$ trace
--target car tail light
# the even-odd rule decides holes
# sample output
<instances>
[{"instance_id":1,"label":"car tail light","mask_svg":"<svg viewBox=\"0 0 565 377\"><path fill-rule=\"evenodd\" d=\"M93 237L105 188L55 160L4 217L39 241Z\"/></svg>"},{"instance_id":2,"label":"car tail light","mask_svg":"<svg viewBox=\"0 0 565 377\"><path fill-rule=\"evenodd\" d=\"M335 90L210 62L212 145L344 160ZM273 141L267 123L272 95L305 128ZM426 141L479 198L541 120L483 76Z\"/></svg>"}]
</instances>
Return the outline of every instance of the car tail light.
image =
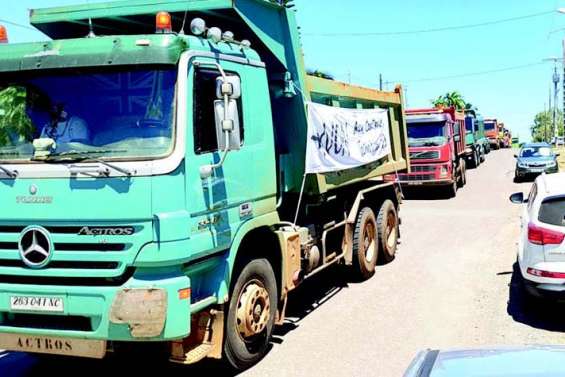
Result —
<instances>
[{"instance_id":1,"label":"car tail light","mask_svg":"<svg viewBox=\"0 0 565 377\"><path fill-rule=\"evenodd\" d=\"M528 239L531 243L539 245L558 245L562 243L565 238L565 234L560 232L540 227L532 223L528 223Z\"/></svg>"},{"instance_id":2,"label":"car tail light","mask_svg":"<svg viewBox=\"0 0 565 377\"><path fill-rule=\"evenodd\" d=\"M559 272L553 272L540 270L532 268L528 268L527 271L528 274L539 277L551 278L555 278L564 279L565 277L565 273Z\"/></svg>"}]
</instances>

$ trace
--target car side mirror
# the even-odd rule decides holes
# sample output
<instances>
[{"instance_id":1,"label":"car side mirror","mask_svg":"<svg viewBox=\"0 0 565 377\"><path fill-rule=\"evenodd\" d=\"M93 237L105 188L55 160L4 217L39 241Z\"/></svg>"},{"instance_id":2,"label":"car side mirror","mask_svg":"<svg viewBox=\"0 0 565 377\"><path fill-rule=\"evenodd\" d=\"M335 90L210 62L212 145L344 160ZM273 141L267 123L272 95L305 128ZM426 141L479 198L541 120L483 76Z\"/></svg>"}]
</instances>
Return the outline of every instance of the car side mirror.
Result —
<instances>
[{"instance_id":1,"label":"car side mirror","mask_svg":"<svg viewBox=\"0 0 565 377\"><path fill-rule=\"evenodd\" d=\"M524 196L523 192L518 192L520 193L515 193L510 196L510 201L515 204L520 204L527 203L528 200L524 198Z\"/></svg>"},{"instance_id":2,"label":"car side mirror","mask_svg":"<svg viewBox=\"0 0 565 377\"><path fill-rule=\"evenodd\" d=\"M514 158L518 158L518 155L516 154L514 154Z\"/></svg>"},{"instance_id":3,"label":"car side mirror","mask_svg":"<svg viewBox=\"0 0 565 377\"><path fill-rule=\"evenodd\" d=\"M555 157L559 157L560 155L560 153L555 153Z\"/></svg>"}]
</instances>

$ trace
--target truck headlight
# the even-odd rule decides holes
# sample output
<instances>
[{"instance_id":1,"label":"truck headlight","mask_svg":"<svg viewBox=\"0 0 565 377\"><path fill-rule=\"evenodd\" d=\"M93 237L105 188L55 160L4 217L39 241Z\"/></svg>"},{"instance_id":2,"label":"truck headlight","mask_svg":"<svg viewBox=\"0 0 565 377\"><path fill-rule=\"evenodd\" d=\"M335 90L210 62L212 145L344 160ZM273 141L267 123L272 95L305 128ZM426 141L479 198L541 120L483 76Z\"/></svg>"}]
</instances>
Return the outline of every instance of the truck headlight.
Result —
<instances>
[{"instance_id":1,"label":"truck headlight","mask_svg":"<svg viewBox=\"0 0 565 377\"><path fill-rule=\"evenodd\" d=\"M139 338L156 337L160 335L164 328L167 312L167 293L164 289L144 288L121 289L115 297L110 312L110 322L117 324L127 324L133 337Z\"/></svg>"},{"instance_id":2,"label":"truck headlight","mask_svg":"<svg viewBox=\"0 0 565 377\"><path fill-rule=\"evenodd\" d=\"M555 161L550 161L552 162L547 163L547 167L552 168L550 167L555 167L557 165Z\"/></svg>"},{"instance_id":3,"label":"truck headlight","mask_svg":"<svg viewBox=\"0 0 565 377\"><path fill-rule=\"evenodd\" d=\"M446 166L442 166L440 169L440 178L446 178L448 175L448 167Z\"/></svg>"},{"instance_id":4,"label":"truck headlight","mask_svg":"<svg viewBox=\"0 0 565 377\"><path fill-rule=\"evenodd\" d=\"M525 163L518 163L518 167L521 168L526 168L527 167Z\"/></svg>"}]
</instances>

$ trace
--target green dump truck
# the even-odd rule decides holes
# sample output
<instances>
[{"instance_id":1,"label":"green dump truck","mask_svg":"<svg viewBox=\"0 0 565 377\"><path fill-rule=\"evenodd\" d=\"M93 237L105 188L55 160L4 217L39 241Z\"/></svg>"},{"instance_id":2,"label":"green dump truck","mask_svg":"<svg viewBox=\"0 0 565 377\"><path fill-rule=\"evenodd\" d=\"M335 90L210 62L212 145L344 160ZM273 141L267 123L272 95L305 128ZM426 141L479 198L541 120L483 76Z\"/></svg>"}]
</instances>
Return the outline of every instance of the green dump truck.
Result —
<instances>
[{"instance_id":1,"label":"green dump truck","mask_svg":"<svg viewBox=\"0 0 565 377\"><path fill-rule=\"evenodd\" d=\"M345 264L358 280L372 277L377 259L392 261L398 244L400 194L396 183L384 183L379 177L408 169L408 149L401 88L386 93L305 75L294 11L288 3L262 0L135 0L32 10L30 23L53 39L46 42L0 45L0 276L0 349L95 358L139 343L166 345L170 361L189 365L206 357L226 359L236 369L248 368L265 354L274 325L283 323L288 293L312 276L333 264ZM325 159L349 162L357 152L362 157L380 152L380 158L350 168L306 170L311 147L323 168ZM313 109L354 113L357 118L377 113L381 118L370 121L345 123L309 121ZM350 133L361 142L354 146Z\"/></svg>"}]
</instances>

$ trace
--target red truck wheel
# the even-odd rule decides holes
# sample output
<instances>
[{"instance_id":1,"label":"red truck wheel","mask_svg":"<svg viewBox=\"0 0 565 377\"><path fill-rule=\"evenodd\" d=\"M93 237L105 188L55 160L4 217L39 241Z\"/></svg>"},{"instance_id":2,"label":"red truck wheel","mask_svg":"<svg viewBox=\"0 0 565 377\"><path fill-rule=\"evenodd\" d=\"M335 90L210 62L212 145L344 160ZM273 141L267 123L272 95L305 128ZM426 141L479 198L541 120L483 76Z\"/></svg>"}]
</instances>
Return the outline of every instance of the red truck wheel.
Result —
<instances>
[{"instance_id":1,"label":"red truck wheel","mask_svg":"<svg viewBox=\"0 0 565 377\"><path fill-rule=\"evenodd\" d=\"M367 280L374 275L377 259L379 249L378 244L377 222L373 210L368 207L364 207L359 213L355 226L353 238L353 272L356 278L363 280Z\"/></svg>"},{"instance_id":2,"label":"red truck wheel","mask_svg":"<svg viewBox=\"0 0 565 377\"><path fill-rule=\"evenodd\" d=\"M245 370L259 361L267 351L275 320L277 297L277 282L271 264L265 259L256 259L248 263L238 276L231 295L226 320L226 332L224 342L224 356L231 366L237 370Z\"/></svg>"},{"instance_id":3,"label":"red truck wheel","mask_svg":"<svg viewBox=\"0 0 565 377\"><path fill-rule=\"evenodd\" d=\"M398 240L398 228L399 224L398 215L394 203L390 200L385 200L379 210L377 221L378 237L380 241L381 251L380 255L384 263L390 263L395 257Z\"/></svg>"}]
</instances>

